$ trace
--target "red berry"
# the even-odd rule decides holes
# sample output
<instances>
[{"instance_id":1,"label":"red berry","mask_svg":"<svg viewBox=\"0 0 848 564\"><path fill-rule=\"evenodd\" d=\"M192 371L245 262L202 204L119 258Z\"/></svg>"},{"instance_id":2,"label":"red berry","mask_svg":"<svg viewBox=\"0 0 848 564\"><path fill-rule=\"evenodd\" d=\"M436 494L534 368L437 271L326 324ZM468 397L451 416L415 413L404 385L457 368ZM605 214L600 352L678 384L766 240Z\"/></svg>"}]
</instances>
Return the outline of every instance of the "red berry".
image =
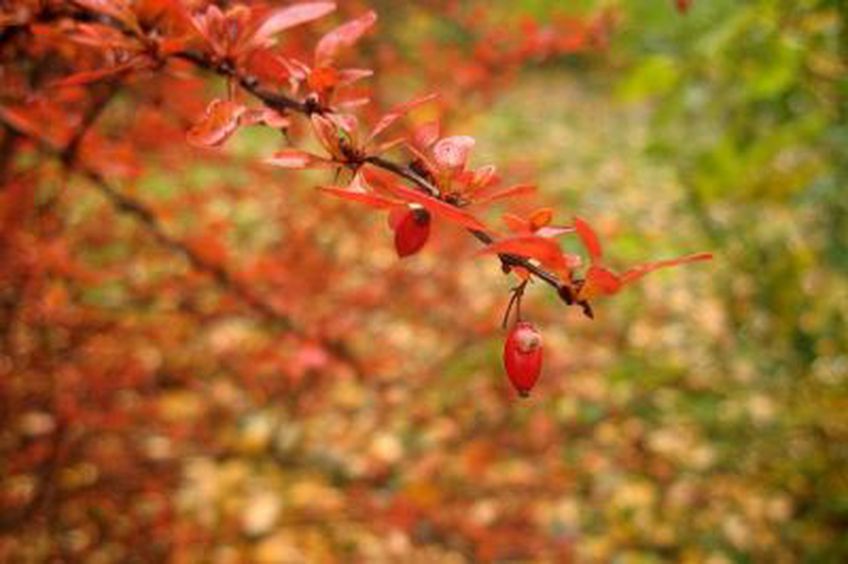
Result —
<instances>
[{"instance_id":1,"label":"red berry","mask_svg":"<svg viewBox=\"0 0 848 564\"><path fill-rule=\"evenodd\" d=\"M505 342L503 354L505 369L512 384L522 397L527 397L538 379L541 369L543 353L542 338L540 333L531 323L521 321L516 323L508 335Z\"/></svg>"},{"instance_id":2,"label":"red berry","mask_svg":"<svg viewBox=\"0 0 848 564\"><path fill-rule=\"evenodd\" d=\"M428 239L430 231L431 218L430 214L426 209L419 207L411 207L402 214L394 225L395 235L395 246L398 256L402 258L416 253L424 246Z\"/></svg>"}]
</instances>

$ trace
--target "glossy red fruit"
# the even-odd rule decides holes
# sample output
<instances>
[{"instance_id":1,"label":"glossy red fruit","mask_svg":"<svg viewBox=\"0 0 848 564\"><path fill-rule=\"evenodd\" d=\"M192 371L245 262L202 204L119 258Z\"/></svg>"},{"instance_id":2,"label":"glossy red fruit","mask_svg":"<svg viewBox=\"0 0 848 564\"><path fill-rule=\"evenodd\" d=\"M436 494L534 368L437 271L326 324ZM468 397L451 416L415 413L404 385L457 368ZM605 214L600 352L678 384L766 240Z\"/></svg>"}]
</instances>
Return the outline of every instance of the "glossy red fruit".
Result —
<instances>
[{"instance_id":1,"label":"glossy red fruit","mask_svg":"<svg viewBox=\"0 0 848 564\"><path fill-rule=\"evenodd\" d=\"M430 232L431 216L429 212L422 207L410 207L400 214L394 223L395 237L395 247L398 254L401 258L414 254L420 250L426 243L429 237Z\"/></svg>"},{"instance_id":2,"label":"glossy red fruit","mask_svg":"<svg viewBox=\"0 0 848 564\"><path fill-rule=\"evenodd\" d=\"M538 380L541 370L543 354L543 350L541 333L529 322L518 321L508 335L504 347L503 359L507 374L512 384L522 397L527 397L530 391Z\"/></svg>"}]
</instances>

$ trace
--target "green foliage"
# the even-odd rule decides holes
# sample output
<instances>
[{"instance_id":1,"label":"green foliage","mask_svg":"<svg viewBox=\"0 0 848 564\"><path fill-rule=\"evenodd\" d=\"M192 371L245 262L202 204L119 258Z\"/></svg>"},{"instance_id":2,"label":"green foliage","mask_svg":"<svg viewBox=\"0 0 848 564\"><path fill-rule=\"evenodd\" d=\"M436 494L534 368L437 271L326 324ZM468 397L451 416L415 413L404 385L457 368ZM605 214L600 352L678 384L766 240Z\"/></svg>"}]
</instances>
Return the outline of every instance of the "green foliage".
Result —
<instances>
[{"instance_id":1,"label":"green foliage","mask_svg":"<svg viewBox=\"0 0 848 564\"><path fill-rule=\"evenodd\" d=\"M730 321L733 348L714 351L728 375L752 371L743 388L724 392L759 394L777 401L779 415L766 432L735 443L729 441L739 428L729 428L725 437L737 457L750 462L751 478L766 486L788 492L798 501L797 521L783 533L797 554L813 559L836 560L845 557L845 545L837 541L847 516L846 453L835 446L846 441L845 403L847 396L845 366L848 347L848 295L845 282L848 263L846 110L846 21L838 2L761 0L754 2L696 2L690 14L673 22L651 2L627 2L627 26L618 48L628 54L629 71L617 89L623 101L651 104L654 136L650 152L658 161L674 163L691 213L697 218L703 234L727 266L714 281Z\"/></svg>"}]
</instances>

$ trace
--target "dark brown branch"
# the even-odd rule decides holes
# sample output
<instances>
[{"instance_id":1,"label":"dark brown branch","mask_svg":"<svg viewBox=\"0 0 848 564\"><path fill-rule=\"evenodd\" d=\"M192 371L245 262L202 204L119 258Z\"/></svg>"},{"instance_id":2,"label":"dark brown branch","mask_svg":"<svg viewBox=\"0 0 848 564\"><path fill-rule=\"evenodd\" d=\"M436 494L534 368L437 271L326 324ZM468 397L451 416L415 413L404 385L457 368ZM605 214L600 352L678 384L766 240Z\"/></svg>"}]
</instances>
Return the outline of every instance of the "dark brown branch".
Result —
<instances>
[{"instance_id":1,"label":"dark brown branch","mask_svg":"<svg viewBox=\"0 0 848 564\"><path fill-rule=\"evenodd\" d=\"M88 110L83 116L81 123L70 140L65 146L61 153L60 157L63 163L68 166L76 160L77 155L80 145L86 134L94 124L117 93L119 89L117 83L112 82L106 87L107 89L94 99Z\"/></svg>"},{"instance_id":2,"label":"dark brown branch","mask_svg":"<svg viewBox=\"0 0 848 564\"><path fill-rule=\"evenodd\" d=\"M15 144L20 136L14 131L7 129L0 141L0 191L5 185L4 181L8 174L9 170L13 163L13 159L15 152Z\"/></svg>"},{"instance_id":3,"label":"dark brown branch","mask_svg":"<svg viewBox=\"0 0 848 564\"><path fill-rule=\"evenodd\" d=\"M440 196L440 190L426 179L409 168L379 156L370 156L365 159L368 163L393 173L413 183L430 195L436 197Z\"/></svg>"}]
</instances>

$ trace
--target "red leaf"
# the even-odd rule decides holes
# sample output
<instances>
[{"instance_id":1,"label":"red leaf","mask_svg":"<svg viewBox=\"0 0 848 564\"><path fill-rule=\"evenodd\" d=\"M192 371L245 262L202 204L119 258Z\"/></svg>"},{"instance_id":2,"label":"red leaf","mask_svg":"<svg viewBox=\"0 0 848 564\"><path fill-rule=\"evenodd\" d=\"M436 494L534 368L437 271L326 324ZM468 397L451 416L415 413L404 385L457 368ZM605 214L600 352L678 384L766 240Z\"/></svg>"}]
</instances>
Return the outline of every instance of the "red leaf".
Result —
<instances>
[{"instance_id":1,"label":"red leaf","mask_svg":"<svg viewBox=\"0 0 848 564\"><path fill-rule=\"evenodd\" d=\"M372 130L368 138L368 142L373 139L388 128L398 120L414 108L432 100L436 98L438 94L428 94L403 103L396 106L383 115Z\"/></svg>"},{"instance_id":2,"label":"red leaf","mask_svg":"<svg viewBox=\"0 0 848 564\"><path fill-rule=\"evenodd\" d=\"M292 5L274 10L265 18L248 40L247 45L252 46L264 45L274 35L279 32L322 17L335 10L337 6L332 2L313 2Z\"/></svg>"},{"instance_id":3,"label":"red leaf","mask_svg":"<svg viewBox=\"0 0 848 564\"><path fill-rule=\"evenodd\" d=\"M570 226L561 226L549 225L540 228L534 231L534 235L535 234L541 237L551 238L559 236L565 234L574 233L575 231L574 227Z\"/></svg>"},{"instance_id":4,"label":"red leaf","mask_svg":"<svg viewBox=\"0 0 848 564\"><path fill-rule=\"evenodd\" d=\"M438 140L440 133L440 123L437 121L431 121L418 126L413 133L413 143L418 146L426 148L431 146Z\"/></svg>"},{"instance_id":5,"label":"red leaf","mask_svg":"<svg viewBox=\"0 0 848 564\"><path fill-rule=\"evenodd\" d=\"M105 15L121 22L134 30L138 31L138 22L128 2L117 0L74 0L75 3L89 10Z\"/></svg>"},{"instance_id":6,"label":"red leaf","mask_svg":"<svg viewBox=\"0 0 848 564\"><path fill-rule=\"evenodd\" d=\"M496 168L494 165L485 165L473 171L471 179L471 187L475 190L483 189L496 182L497 181Z\"/></svg>"},{"instance_id":7,"label":"red leaf","mask_svg":"<svg viewBox=\"0 0 848 564\"><path fill-rule=\"evenodd\" d=\"M338 71L338 85L349 85L362 79L373 75L373 70L367 69L345 69Z\"/></svg>"},{"instance_id":8,"label":"red leaf","mask_svg":"<svg viewBox=\"0 0 848 564\"><path fill-rule=\"evenodd\" d=\"M314 92L324 95L333 91L339 83L339 73L334 67L319 67L310 71L307 78L307 83L310 89Z\"/></svg>"},{"instance_id":9,"label":"red leaf","mask_svg":"<svg viewBox=\"0 0 848 564\"><path fill-rule=\"evenodd\" d=\"M34 206L35 200L34 196L35 186L29 182L25 182L23 178L14 178L4 185L0 186L0 250L2 250L4 235L21 225L24 224Z\"/></svg>"},{"instance_id":10,"label":"red leaf","mask_svg":"<svg viewBox=\"0 0 848 564\"><path fill-rule=\"evenodd\" d=\"M616 293L621 289L624 284L621 278L611 271L605 268L597 266L591 266L586 273L586 279L583 286L580 291L580 299L588 299L600 295L611 295Z\"/></svg>"},{"instance_id":11,"label":"red leaf","mask_svg":"<svg viewBox=\"0 0 848 564\"><path fill-rule=\"evenodd\" d=\"M533 194L537 188L533 185L529 184L519 184L495 191L479 199L475 200L476 204L490 203L496 201L516 197L527 196Z\"/></svg>"},{"instance_id":12,"label":"red leaf","mask_svg":"<svg viewBox=\"0 0 848 564\"><path fill-rule=\"evenodd\" d=\"M439 166L448 170L461 169L465 168L471 150L474 146L476 142L472 137L466 136L454 136L445 138L437 142L433 148L434 159Z\"/></svg>"},{"instance_id":13,"label":"red leaf","mask_svg":"<svg viewBox=\"0 0 848 564\"><path fill-rule=\"evenodd\" d=\"M373 208L380 209L394 209L403 204L401 202L372 193L333 186L323 186L318 189L326 193L352 201L364 204Z\"/></svg>"},{"instance_id":14,"label":"red leaf","mask_svg":"<svg viewBox=\"0 0 848 564\"><path fill-rule=\"evenodd\" d=\"M245 106L231 101L216 99L209 104L202 119L187 132L187 139L190 144L203 148L221 145L238 129L241 117L246 110Z\"/></svg>"},{"instance_id":15,"label":"red leaf","mask_svg":"<svg viewBox=\"0 0 848 564\"><path fill-rule=\"evenodd\" d=\"M564 277L570 273L571 266L567 258L562 252L558 244L553 240L534 235L520 235L499 240L489 245L479 253L494 254L509 254L537 260L543 266Z\"/></svg>"},{"instance_id":16,"label":"red leaf","mask_svg":"<svg viewBox=\"0 0 848 564\"><path fill-rule=\"evenodd\" d=\"M529 218L531 229L535 231L550 224L553 218L553 210L550 208L540 208L532 213Z\"/></svg>"},{"instance_id":17,"label":"red leaf","mask_svg":"<svg viewBox=\"0 0 848 564\"><path fill-rule=\"evenodd\" d=\"M673 259L663 260L646 263L629 269L621 276L622 284L628 284L637 280L647 274L658 269L696 262L710 260L713 258L712 253L704 252L684 256Z\"/></svg>"},{"instance_id":18,"label":"red leaf","mask_svg":"<svg viewBox=\"0 0 848 564\"><path fill-rule=\"evenodd\" d=\"M266 164L291 169L325 168L335 166L332 161L298 149L284 149L275 153L272 157L265 160Z\"/></svg>"},{"instance_id":19,"label":"red leaf","mask_svg":"<svg viewBox=\"0 0 848 564\"><path fill-rule=\"evenodd\" d=\"M108 68L79 72L54 82L51 86L60 87L78 86L100 81L108 78L117 77L132 70L138 61L135 58L125 63Z\"/></svg>"},{"instance_id":20,"label":"red leaf","mask_svg":"<svg viewBox=\"0 0 848 564\"><path fill-rule=\"evenodd\" d=\"M218 230L214 231L208 231L198 235L192 236L187 238L187 243L194 253L198 256L205 262L217 265L225 264L228 260L229 252L225 242L224 234Z\"/></svg>"},{"instance_id":21,"label":"red leaf","mask_svg":"<svg viewBox=\"0 0 848 564\"><path fill-rule=\"evenodd\" d=\"M502 220L506 225L509 230L515 233L526 233L530 232L530 226L529 221L515 214L509 213L502 214Z\"/></svg>"},{"instance_id":22,"label":"red leaf","mask_svg":"<svg viewBox=\"0 0 848 564\"><path fill-rule=\"evenodd\" d=\"M273 128L280 129L290 126L290 119L273 109L266 107L260 108L248 109L241 118L242 125L253 125L261 123Z\"/></svg>"},{"instance_id":23,"label":"red leaf","mask_svg":"<svg viewBox=\"0 0 848 564\"><path fill-rule=\"evenodd\" d=\"M315 50L315 65L318 67L331 65L337 54L341 48L351 46L357 42L374 24L377 20L377 14L373 11L369 11L363 15L336 28L325 35L319 41Z\"/></svg>"},{"instance_id":24,"label":"red leaf","mask_svg":"<svg viewBox=\"0 0 848 564\"><path fill-rule=\"evenodd\" d=\"M595 231L586 221L579 217L574 217L574 227L584 246L589 254L591 263L597 263L602 257L602 247Z\"/></svg>"},{"instance_id":25,"label":"red leaf","mask_svg":"<svg viewBox=\"0 0 848 564\"><path fill-rule=\"evenodd\" d=\"M38 122L32 119L23 108L13 108L0 106L0 119L6 122L16 129L35 139L40 139L45 137L40 130L40 126Z\"/></svg>"},{"instance_id":26,"label":"red leaf","mask_svg":"<svg viewBox=\"0 0 848 564\"><path fill-rule=\"evenodd\" d=\"M433 197L411 189L397 183L391 182L386 182L384 187L398 197L406 201L417 203L423 206L434 215L452 221L470 229L482 231L486 231L486 226L479 220L471 214L467 212Z\"/></svg>"},{"instance_id":27,"label":"red leaf","mask_svg":"<svg viewBox=\"0 0 848 564\"><path fill-rule=\"evenodd\" d=\"M312 125L313 131L321 144L331 155L336 156L339 152L338 146L339 136L339 127L337 123L329 118L319 114L314 114L310 117Z\"/></svg>"},{"instance_id":28,"label":"red leaf","mask_svg":"<svg viewBox=\"0 0 848 564\"><path fill-rule=\"evenodd\" d=\"M407 140L403 137L398 137L381 143L374 147L371 152L375 155L380 155L404 143Z\"/></svg>"}]
</instances>

